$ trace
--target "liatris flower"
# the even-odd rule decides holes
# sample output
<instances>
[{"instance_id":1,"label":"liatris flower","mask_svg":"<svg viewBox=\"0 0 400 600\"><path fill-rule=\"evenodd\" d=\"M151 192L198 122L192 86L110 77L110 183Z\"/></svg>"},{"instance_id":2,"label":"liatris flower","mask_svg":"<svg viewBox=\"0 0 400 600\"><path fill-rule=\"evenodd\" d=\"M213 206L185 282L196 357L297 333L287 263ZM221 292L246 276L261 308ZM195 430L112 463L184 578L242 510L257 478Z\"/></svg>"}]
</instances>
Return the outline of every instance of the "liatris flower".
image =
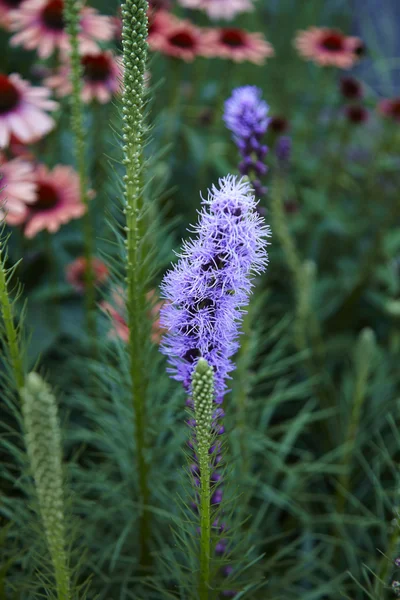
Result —
<instances>
[{"instance_id":1,"label":"liatris flower","mask_svg":"<svg viewBox=\"0 0 400 600\"><path fill-rule=\"evenodd\" d=\"M361 99L363 95L363 90L361 85L359 81L352 77L343 77L340 81L340 91L343 97L350 100L357 99Z\"/></svg>"},{"instance_id":2,"label":"liatris flower","mask_svg":"<svg viewBox=\"0 0 400 600\"><path fill-rule=\"evenodd\" d=\"M104 104L110 101L114 95L122 92L123 65L120 57L115 57L111 51L106 51L93 54L83 54L81 58L81 62L83 69L83 80L82 99L85 103L89 103L94 100ZM44 83L54 90L56 95L60 97L69 96L72 92L72 84L70 78L70 68L69 61L65 61L59 68L55 74L47 78Z\"/></svg>"},{"instance_id":3,"label":"liatris flower","mask_svg":"<svg viewBox=\"0 0 400 600\"><path fill-rule=\"evenodd\" d=\"M26 0L12 16L11 29L17 33L12 37L10 42L12 46L22 46L28 50L37 50L39 58L48 58L57 48L66 54L69 50L69 42L64 19L64 0ZM112 21L109 17L100 15L94 8L82 7L81 14L79 39L81 52L94 53L99 50L97 41L108 41L112 39L114 32Z\"/></svg>"},{"instance_id":4,"label":"liatris flower","mask_svg":"<svg viewBox=\"0 0 400 600\"><path fill-rule=\"evenodd\" d=\"M295 39L294 44L301 56L316 63L321 66L334 66L344 69L349 69L359 60L362 41L359 37L345 36L341 31L334 29L312 27L304 31L299 31Z\"/></svg>"},{"instance_id":5,"label":"liatris flower","mask_svg":"<svg viewBox=\"0 0 400 600\"><path fill-rule=\"evenodd\" d=\"M247 61L260 65L264 64L265 59L274 55L274 50L261 33L251 33L242 29L236 28L223 28L219 29L209 29L205 35L206 41L209 47L209 54L220 58L227 59L237 62L243 62Z\"/></svg>"},{"instance_id":6,"label":"liatris flower","mask_svg":"<svg viewBox=\"0 0 400 600\"><path fill-rule=\"evenodd\" d=\"M46 382L36 373L30 373L26 379L25 386L21 391L26 446L32 474L34 479L40 513L52 561L54 567L58 598L70 598L70 580L68 564L64 507L64 490L61 437L56 400Z\"/></svg>"},{"instance_id":7,"label":"liatris flower","mask_svg":"<svg viewBox=\"0 0 400 600\"><path fill-rule=\"evenodd\" d=\"M205 11L211 19L219 20L220 19L231 20L238 14L254 10L254 6L251 0L179 0L179 4L185 8L198 9Z\"/></svg>"},{"instance_id":8,"label":"liatris flower","mask_svg":"<svg viewBox=\"0 0 400 600\"><path fill-rule=\"evenodd\" d=\"M152 33L148 38L148 42L151 49L160 52L169 56L181 59L187 62L191 62L198 56L205 56L213 53L212 46L209 42L207 36L203 30L195 26L188 21L181 20L166 29L162 29L156 34Z\"/></svg>"},{"instance_id":9,"label":"liatris flower","mask_svg":"<svg viewBox=\"0 0 400 600\"><path fill-rule=\"evenodd\" d=\"M0 0L0 26L8 30L10 26L12 12L19 8L24 0Z\"/></svg>"},{"instance_id":10,"label":"liatris flower","mask_svg":"<svg viewBox=\"0 0 400 600\"><path fill-rule=\"evenodd\" d=\"M171 367L170 371L175 379L183 382L186 392L190 393L190 383L197 360L201 356L214 368L215 377L216 403L221 404L227 388L226 380L234 367L231 358L238 348L239 324L252 287L252 276L263 271L267 264L266 241L270 231L256 211L256 203L249 183L230 175L219 181L219 188L213 186L206 199L202 201L204 207L200 214L199 221L194 230L197 235L195 239L185 243L178 264L165 275L162 285L162 294L169 302L161 309L161 324L168 332L162 342L162 352L168 356Z\"/></svg>"},{"instance_id":11,"label":"liatris flower","mask_svg":"<svg viewBox=\"0 0 400 600\"><path fill-rule=\"evenodd\" d=\"M129 328L127 322L125 292L120 287L112 292L112 297L111 302L104 301L99 304L101 308L110 318L112 323L112 327L109 333L109 338L118 338L127 343L129 339ZM160 311L165 302L159 300L156 296L155 290L150 290L147 295L147 299L149 303L149 316L153 321L151 335L151 339L155 344L159 344L165 331L160 324Z\"/></svg>"},{"instance_id":12,"label":"liatris flower","mask_svg":"<svg viewBox=\"0 0 400 600\"><path fill-rule=\"evenodd\" d=\"M345 113L347 120L354 124L360 124L364 123L368 120L369 114L367 110L363 106L359 105L350 105L345 108Z\"/></svg>"},{"instance_id":13,"label":"liatris flower","mask_svg":"<svg viewBox=\"0 0 400 600\"><path fill-rule=\"evenodd\" d=\"M53 129L55 121L45 112L55 110L59 104L49 98L51 92L45 87L33 87L17 74L8 75L0 74L0 148L5 148L9 143L13 133L24 143L33 143Z\"/></svg>"},{"instance_id":14,"label":"liatris flower","mask_svg":"<svg viewBox=\"0 0 400 600\"><path fill-rule=\"evenodd\" d=\"M378 107L378 111L384 116L388 118L392 119L396 121L400 121L400 98L396 98L394 99L384 99L379 102Z\"/></svg>"},{"instance_id":15,"label":"liatris flower","mask_svg":"<svg viewBox=\"0 0 400 600\"><path fill-rule=\"evenodd\" d=\"M50 172L45 165L38 165L35 171L36 196L35 201L29 205L26 216L18 224L25 223L24 235L32 239L39 231L46 230L54 234L63 224L67 224L70 220L82 217L86 209L80 198L78 177L76 173L71 167L58 165Z\"/></svg>"},{"instance_id":16,"label":"liatris flower","mask_svg":"<svg viewBox=\"0 0 400 600\"><path fill-rule=\"evenodd\" d=\"M36 189L33 165L27 161L17 158L7 161L4 156L0 153L0 218L4 218L7 223L11 225L17 224L25 220L28 210L26 206L36 201Z\"/></svg>"},{"instance_id":17,"label":"liatris flower","mask_svg":"<svg viewBox=\"0 0 400 600\"><path fill-rule=\"evenodd\" d=\"M225 103L224 121L227 127L233 134L233 138L241 154L242 158L239 168L241 173L249 176L258 197L266 194L266 189L261 185L260 178L267 173L267 168L264 162L268 149L261 141L267 129L269 122L268 114L269 108L265 101L261 97L262 93L260 89L254 86L245 86L234 90L231 97Z\"/></svg>"},{"instance_id":18,"label":"liatris flower","mask_svg":"<svg viewBox=\"0 0 400 600\"><path fill-rule=\"evenodd\" d=\"M87 277L87 262L85 257L79 257L66 267L66 280L79 292L83 292L85 288ZM109 276L109 271L104 262L99 259L94 257L92 260L92 267L91 272L93 276L95 285L99 286L105 283Z\"/></svg>"}]
</instances>

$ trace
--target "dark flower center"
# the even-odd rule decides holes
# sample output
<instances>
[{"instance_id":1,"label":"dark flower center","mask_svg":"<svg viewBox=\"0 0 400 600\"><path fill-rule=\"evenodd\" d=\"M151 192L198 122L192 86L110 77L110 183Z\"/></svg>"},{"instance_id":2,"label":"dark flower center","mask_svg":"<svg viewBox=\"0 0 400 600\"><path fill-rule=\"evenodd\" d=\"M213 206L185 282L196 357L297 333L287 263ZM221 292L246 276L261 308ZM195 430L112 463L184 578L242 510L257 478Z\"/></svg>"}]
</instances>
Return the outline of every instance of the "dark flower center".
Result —
<instances>
[{"instance_id":1,"label":"dark flower center","mask_svg":"<svg viewBox=\"0 0 400 600\"><path fill-rule=\"evenodd\" d=\"M284 132L288 129L289 125L287 119L283 117L277 116L271 118L268 128L274 132L277 133L282 133Z\"/></svg>"},{"instance_id":2,"label":"dark flower center","mask_svg":"<svg viewBox=\"0 0 400 600\"><path fill-rule=\"evenodd\" d=\"M3 0L3 1L7 7L11 8L10 9L19 7L22 1L23 0Z\"/></svg>"},{"instance_id":3,"label":"dark flower center","mask_svg":"<svg viewBox=\"0 0 400 600\"><path fill-rule=\"evenodd\" d=\"M348 108L347 114L350 121L354 123L361 123L367 120L368 116L368 114L364 107L360 106L352 106Z\"/></svg>"},{"instance_id":4,"label":"dark flower center","mask_svg":"<svg viewBox=\"0 0 400 600\"><path fill-rule=\"evenodd\" d=\"M185 31L181 31L173 35L169 39L170 43L173 45L183 49L189 49L194 48L195 44L195 39L190 33Z\"/></svg>"},{"instance_id":5,"label":"dark flower center","mask_svg":"<svg viewBox=\"0 0 400 600\"><path fill-rule=\"evenodd\" d=\"M390 113L396 118L400 118L400 99L398 100L393 101L391 106Z\"/></svg>"},{"instance_id":6,"label":"dark flower center","mask_svg":"<svg viewBox=\"0 0 400 600\"><path fill-rule=\"evenodd\" d=\"M18 90L15 86L6 75L0 73L0 114L4 114L11 111L13 109L18 105L20 98L20 94Z\"/></svg>"},{"instance_id":7,"label":"dark flower center","mask_svg":"<svg viewBox=\"0 0 400 600\"><path fill-rule=\"evenodd\" d=\"M342 95L347 98L356 98L361 97L362 93L361 86L359 82L355 79L350 77L346 77L341 80L340 85Z\"/></svg>"},{"instance_id":8,"label":"dark flower center","mask_svg":"<svg viewBox=\"0 0 400 600\"><path fill-rule=\"evenodd\" d=\"M229 29L223 29L221 33L221 42L229 47L236 48L240 47L244 45L244 37L243 33L240 29L234 28Z\"/></svg>"},{"instance_id":9,"label":"dark flower center","mask_svg":"<svg viewBox=\"0 0 400 600\"><path fill-rule=\"evenodd\" d=\"M88 80L93 82L106 81L110 74L111 70L110 62L107 56L103 54L97 55L85 55L82 59L82 64L84 71L84 77Z\"/></svg>"},{"instance_id":10,"label":"dark flower center","mask_svg":"<svg viewBox=\"0 0 400 600\"><path fill-rule=\"evenodd\" d=\"M333 32L329 32L331 33L326 34L321 43L322 47L326 50L334 52L339 52L337 51L343 50L343 45L344 37L339 33Z\"/></svg>"},{"instance_id":11,"label":"dark flower center","mask_svg":"<svg viewBox=\"0 0 400 600\"><path fill-rule=\"evenodd\" d=\"M55 31L61 31L65 28L65 23L63 15L63 11L64 5L63 0L50 0L47 4L42 11L42 17L43 21L48 28Z\"/></svg>"},{"instance_id":12,"label":"dark flower center","mask_svg":"<svg viewBox=\"0 0 400 600\"><path fill-rule=\"evenodd\" d=\"M39 183L37 191L37 198L36 203L32 204L32 208L39 211L52 209L59 202L59 197L57 192L54 187L50 184L44 183Z\"/></svg>"}]
</instances>

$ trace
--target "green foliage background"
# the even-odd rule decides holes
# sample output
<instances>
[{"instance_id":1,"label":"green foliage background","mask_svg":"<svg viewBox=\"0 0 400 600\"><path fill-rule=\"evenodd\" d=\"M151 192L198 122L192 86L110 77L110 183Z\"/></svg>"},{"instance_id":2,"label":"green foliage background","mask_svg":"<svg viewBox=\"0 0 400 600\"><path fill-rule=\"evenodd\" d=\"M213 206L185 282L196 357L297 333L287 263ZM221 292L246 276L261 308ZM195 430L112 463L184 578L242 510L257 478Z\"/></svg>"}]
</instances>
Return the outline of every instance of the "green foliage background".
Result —
<instances>
[{"instance_id":1,"label":"green foliage background","mask_svg":"<svg viewBox=\"0 0 400 600\"><path fill-rule=\"evenodd\" d=\"M237 85L259 85L272 113L289 119L293 150L289 168L281 173L274 154L276 139L268 132L268 194L261 201L272 229L269 271L260 278L246 319L231 392L226 399L226 515L230 525L233 573L235 598L323 600L381 600L395 596L390 586L397 573L393 562L399 551L399 362L400 336L399 124L381 118L375 109L378 98L396 95L396 56L388 54L393 27L388 11L385 55L370 14L357 15L368 53L358 69L364 84L368 123L356 126L347 121L338 84L341 73L301 61L291 44L296 31L311 25L327 25L350 31L355 16L348 2L329 0L258 0L255 12L236 19L237 26L264 32L276 52L264 67L200 58L188 65L155 54L150 57L151 86L147 106L148 141L145 150L147 177L142 256L152 256L143 274L142 291L157 287L199 206L199 195L220 177L237 171L238 154L222 121L223 102ZM29 242L17 229L5 241L9 255L1 254L16 322L24 325L17 337L26 373L37 369L51 385L58 399L64 452L66 510L73 598L108 600L197 598L198 543L195 520L189 506L194 493L185 470L187 431L184 392L167 376L165 360L151 340L143 350L145 377L145 459L150 496L143 507L136 460L138 452L131 392L129 354L124 343L107 337L110 324L102 312L97 310L97 354L85 332L83 299L65 282L64 267L84 250L80 225L73 221L54 236L41 235ZM18 382L4 322L2 326L0 554L0 599L53 598L57 594L24 448ZM85 107L86 164L96 196L90 207L96 236L96 252L113 267L112 286L124 284L124 233L120 105ZM46 165L74 164L74 143L67 100L57 114L57 128L33 150ZM19 73L35 83L37 55L8 47L8 34L0 33L2 71ZM221 575L224 559L213 566L214 580L210 598L220 598L228 583ZM118 3L94 0L90 3L106 14L117 15ZM149 306L138 301L139 316L150 330ZM140 534L144 513L147 520L146 559ZM189 17L200 26L210 25L204 15L193 11ZM284 209L288 202L296 205L295 213ZM5 289L0 289L4 316ZM190 14L175 6L176 15ZM15 296L16 282L24 289Z\"/></svg>"}]
</instances>

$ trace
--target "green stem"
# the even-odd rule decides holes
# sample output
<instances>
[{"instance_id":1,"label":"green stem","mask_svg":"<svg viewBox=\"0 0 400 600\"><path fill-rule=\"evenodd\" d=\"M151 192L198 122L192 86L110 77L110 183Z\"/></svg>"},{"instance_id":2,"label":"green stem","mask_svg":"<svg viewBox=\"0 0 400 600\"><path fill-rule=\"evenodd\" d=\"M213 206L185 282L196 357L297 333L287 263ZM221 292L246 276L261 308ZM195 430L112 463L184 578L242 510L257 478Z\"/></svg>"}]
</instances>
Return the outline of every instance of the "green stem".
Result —
<instances>
[{"instance_id":1,"label":"green stem","mask_svg":"<svg viewBox=\"0 0 400 600\"><path fill-rule=\"evenodd\" d=\"M8 347L9 354L15 382L19 392L23 388L25 379L23 362L19 345L19 335L14 323L14 318L12 306L9 296L8 287L8 273L5 267L6 257L3 250L5 242L0 240L0 295L1 313L3 318Z\"/></svg>"},{"instance_id":2,"label":"green stem","mask_svg":"<svg viewBox=\"0 0 400 600\"><path fill-rule=\"evenodd\" d=\"M123 54L125 70L123 103L124 163L126 170L125 179L125 206L127 238L126 243L127 305L129 332L128 348L130 363L130 374L133 410L135 418L135 437L141 511L139 531L140 557L140 565L145 566L151 565L151 557L149 552L150 526L150 513L148 509L150 494L148 479L149 470L146 459L147 448L146 431L146 400L149 385L143 349L147 346L149 333L143 318L147 311L146 288L147 279L144 264L144 260L147 250L143 240L146 228L144 216L143 180L144 158L143 154L144 136L144 77L147 55L147 37L148 25L146 16L148 5L146 0L128 0L122 5L123 27Z\"/></svg>"},{"instance_id":3,"label":"green stem","mask_svg":"<svg viewBox=\"0 0 400 600\"><path fill-rule=\"evenodd\" d=\"M204 359L200 358L197 364L192 380L192 394L195 411L196 425L197 454L200 473L200 500L199 504L200 522L200 559L199 600L208 600L210 588L211 535L211 477L210 456L212 419L214 392L214 381L213 370Z\"/></svg>"},{"instance_id":4,"label":"green stem","mask_svg":"<svg viewBox=\"0 0 400 600\"><path fill-rule=\"evenodd\" d=\"M200 465L200 527L201 531L200 546L200 583L199 596L200 600L208 600L209 596L210 566L211 525L211 510L210 506L211 498L211 493L210 480L211 474L209 464L209 457L207 452L206 456L201 456L199 461Z\"/></svg>"},{"instance_id":5,"label":"green stem","mask_svg":"<svg viewBox=\"0 0 400 600\"><path fill-rule=\"evenodd\" d=\"M92 262L94 251L94 235L89 204L87 167L85 156L85 136L83 103L81 98L82 88L82 68L79 49L79 28L81 4L80 0L65 0L64 14L71 48L70 55L71 70L70 75L72 87L71 102L71 127L75 137L75 150L80 186L80 197L86 208L85 214L82 220L84 241L84 255L86 263L85 276L85 300L87 327L90 340L96 342L96 326L95 309L96 303L95 280Z\"/></svg>"}]
</instances>

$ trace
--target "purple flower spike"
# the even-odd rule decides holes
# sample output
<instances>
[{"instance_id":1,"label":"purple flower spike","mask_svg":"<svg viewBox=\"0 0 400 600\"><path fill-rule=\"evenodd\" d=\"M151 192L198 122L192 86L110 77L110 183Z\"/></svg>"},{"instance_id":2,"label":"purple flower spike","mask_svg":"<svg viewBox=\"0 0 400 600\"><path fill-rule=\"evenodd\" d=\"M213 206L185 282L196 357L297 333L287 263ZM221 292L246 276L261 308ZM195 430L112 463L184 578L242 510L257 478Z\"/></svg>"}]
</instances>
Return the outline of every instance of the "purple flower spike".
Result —
<instances>
[{"instance_id":1,"label":"purple flower spike","mask_svg":"<svg viewBox=\"0 0 400 600\"><path fill-rule=\"evenodd\" d=\"M193 228L197 238L184 243L179 262L165 275L162 285L162 296L168 300L161 312L161 325L168 330L160 350L169 357L170 372L175 379L182 382L186 390L190 394L190 384L193 371L199 357L204 357L214 369L215 379L216 402L220 404L227 390L226 380L234 367L231 358L238 348L239 324L251 291L253 275L263 272L267 264L266 239L269 235L269 229L256 210L257 205L249 183L228 175L209 191L208 198L202 200L203 208L199 214L198 224Z\"/></svg>"},{"instance_id":2,"label":"purple flower spike","mask_svg":"<svg viewBox=\"0 0 400 600\"><path fill-rule=\"evenodd\" d=\"M233 133L233 137L242 157L239 167L240 172L247 175L254 185L254 181L266 174L267 168L264 163L268 148L262 143L262 139L266 132L271 119L267 115L270 108L262 98L262 91L254 86L245 86L234 90L231 97L225 103L224 122L229 130ZM266 189L259 185L255 191L265 193Z\"/></svg>"},{"instance_id":3,"label":"purple flower spike","mask_svg":"<svg viewBox=\"0 0 400 600\"><path fill-rule=\"evenodd\" d=\"M266 132L270 119L267 117L269 108L266 102L262 100L262 91L255 86L244 86L234 90L231 97L225 103L224 121L228 129L232 131L235 137L240 140L245 139L251 139L255 136L262 136Z\"/></svg>"}]
</instances>

